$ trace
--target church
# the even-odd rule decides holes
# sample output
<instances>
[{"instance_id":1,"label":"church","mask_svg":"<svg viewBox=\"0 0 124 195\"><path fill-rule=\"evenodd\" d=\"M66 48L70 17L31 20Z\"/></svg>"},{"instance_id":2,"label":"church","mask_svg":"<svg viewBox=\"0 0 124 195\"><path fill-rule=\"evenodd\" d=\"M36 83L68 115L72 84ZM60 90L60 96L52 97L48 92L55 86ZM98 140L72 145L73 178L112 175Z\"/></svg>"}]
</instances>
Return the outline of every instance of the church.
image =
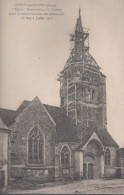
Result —
<instances>
[{"instance_id":1,"label":"church","mask_svg":"<svg viewBox=\"0 0 124 195\"><path fill-rule=\"evenodd\" d=\"M79 15L73 33L70 35L71 49L70 55L63 69L58 75L58 79L60 83L60 99L61 103L60 107L43 104L41 100L37 97L36 97L31 101L24 100L20 106L16 111L4 109L0 109L0 114L2 121L11 131L9 138L8 154L9 152L9 165L8 172L9 178L19 178L43 182L64 180L87 179L105 178L108 177L112 178L116 176L117 151L119 147L107 130L107 117L106 110L107 106L106 99L106 76L102 73L100 68L96 61L89 53L89 30L82 27L81 12L79 8Z\"/></svg>"}]
</instances>

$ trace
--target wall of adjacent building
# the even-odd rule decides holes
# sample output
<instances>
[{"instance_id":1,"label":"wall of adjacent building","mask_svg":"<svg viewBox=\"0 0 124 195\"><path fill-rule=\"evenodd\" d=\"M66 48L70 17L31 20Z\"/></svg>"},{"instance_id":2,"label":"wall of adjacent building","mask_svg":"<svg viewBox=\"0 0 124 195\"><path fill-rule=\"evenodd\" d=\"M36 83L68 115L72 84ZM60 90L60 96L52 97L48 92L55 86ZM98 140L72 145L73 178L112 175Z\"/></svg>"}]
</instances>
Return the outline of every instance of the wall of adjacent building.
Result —
<instances>
[{"instance_id":1,"label":"wall of adjacent building","mask_svg":"<svg viewBox=\"0 0 124 195\"><path fill-rule=\"evenodd\" d=\"M4 185L5 184L4 188L8 187L7 186L8 180L8 133L5 132L4 134L4 131L1 131L0 134L0 170L4 171L5 175L5 181Z\"/></svg>"}]
</instances>

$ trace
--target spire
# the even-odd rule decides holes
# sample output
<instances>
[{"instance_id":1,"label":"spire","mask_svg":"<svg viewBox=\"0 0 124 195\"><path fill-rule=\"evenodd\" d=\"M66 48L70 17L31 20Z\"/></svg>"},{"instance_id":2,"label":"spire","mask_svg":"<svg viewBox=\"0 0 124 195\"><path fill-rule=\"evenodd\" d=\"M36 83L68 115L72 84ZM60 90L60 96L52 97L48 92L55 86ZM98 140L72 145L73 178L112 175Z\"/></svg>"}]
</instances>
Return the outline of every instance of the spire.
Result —
<instances>
[{"instance_id":1,"label":"spire","mask_svg":"<svg viewBox=\"0 0 124 195\"><path fill-rule=\"evenodd\" d=\"M79 18L81 18L81 8L79 8Z\"/></svg>"},{"instance_id":2,"label":"spire","mask_svg":"<svg viewBox=\"0 0 124 195\"><path fill-rule=\"evenodd\" d=\"M79 18L77 19L76 28L75 32L83 32L82 24L81 17L81 9L79 7Z\"/></svg>"},{"instance_id":3,"label":"spire","mask_svg":"<svg viewBox=\"0 0 124 195\"><path fill-rule=\"evenodd\" d=\"M84 44L84 33L82 25L81 16L81 10L79 7L79 16L77 20L75 31L75 41L74 39L75 43L75 47L74 49L75 55L74 57L76 61L82 61L82 57L83 57L85 51Z\"/></svg>"}]
</instances>

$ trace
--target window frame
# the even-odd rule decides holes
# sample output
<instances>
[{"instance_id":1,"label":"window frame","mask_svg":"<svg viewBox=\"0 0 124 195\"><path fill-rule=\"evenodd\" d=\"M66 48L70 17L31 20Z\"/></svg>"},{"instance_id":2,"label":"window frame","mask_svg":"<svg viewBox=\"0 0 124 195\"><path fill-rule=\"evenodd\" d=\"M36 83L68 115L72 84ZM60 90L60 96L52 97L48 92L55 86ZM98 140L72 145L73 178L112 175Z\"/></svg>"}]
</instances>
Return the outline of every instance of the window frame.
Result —
<instances>
[{"instance_id":1,"label":"window frame","mask_svg":"<svg viewBox=\"0 0 124 195\"><path fill-rule=\"evenodd\" d=\"M27 145L28 143L27 147L28 151L26 152L28 153L27 156L27 160L28 164L32 165L36 164L37 165L44 165L44 151L45 153L44 145L45 143L44 136L41 130L36 126L34 127L29 131L28 136ZM32 140L34 141L31 140L30 139L31 135L33 131L37 131L39 135L37 136L40 136L39 140L36 141L35 138L36 138L36 137ZM30 150L29 145L29 141L31 141L32 141L32 148L33 147L31 155L32 153L33 155L33 157L31 157L35 160L30 159L30 155L29 152ZM40 146L41 148L40 143L42 143L42 149L42 153L40 153L41 150L39 150ZM35 142L35 145L37 141L37 148L34 147L34 142ZM36 155L37 154L33 152L35 152L34 150L36 149L38 154Z\"/></svg>"},{"instance_id":2,"label":"window frame","mask_svg":"<svg viewBox=\"0 0 124 195\"><path fill-rule=\"evenodd\" d=\"M111 152L109 148L106 148L105 155L105 163L106 167L107 165L111 165Z\"/></svg>"},{"instance_id":3,"label":"window frame","mask_svg":"<svg viewBox=\"0 0 124 195\"><path fill-rule=\"evenodd\" d=\"M61 150L60 155L60 164L63 168L68 169L69 169L69 168L71 164L71 153L70 148L66 145L64 145ZM66 161L67 157L66 159L67 156L65 155L68 155L68 162L66 162ZM62 153L63 155L63 161L65 162L62 162ZM64 150L65 147L66 149L66 151L62 151Z\"/></svg>"}]
</instances>

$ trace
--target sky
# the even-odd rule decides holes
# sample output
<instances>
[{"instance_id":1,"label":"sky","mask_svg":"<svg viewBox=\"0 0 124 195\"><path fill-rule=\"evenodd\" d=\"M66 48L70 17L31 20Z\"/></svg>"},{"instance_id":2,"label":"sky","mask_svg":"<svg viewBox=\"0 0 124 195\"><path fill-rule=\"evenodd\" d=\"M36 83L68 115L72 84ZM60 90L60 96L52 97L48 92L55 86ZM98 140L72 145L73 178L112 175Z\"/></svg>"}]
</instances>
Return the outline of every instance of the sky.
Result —
<instances>
[{"instance_id":1,"label":"sky","mask_svg":"<svg viewBox=\"0 0 124 195\"><path fill-rule=\"evenodd\" d=\"M0 60L0 107L8 109L16 110L23 100L31 100L38 96L42 103L59 106L60 105L59 90L60 85L56 79L59 72L63 69L70 52L70 39L69 34L73 31L78 15L79 6L81 10L82 23L84 27L89 28L90 38L90 54L93 56L100 67L102 72L107 76L107 112L108 130L113 137L121 147L124 147L124 90L123 86L124 80L124 20L124 0L75 0L29 0L26 1L22 0L1 0L0 3ZM50 19L41 20L23 19L19 16L9 15L13 12L14 4L17 3L28 3L56 5L57 8L62 10L63 15L54 16ZM16 6L16 8L20 8L20 6Z\"/></svg>"}]
</instances>

